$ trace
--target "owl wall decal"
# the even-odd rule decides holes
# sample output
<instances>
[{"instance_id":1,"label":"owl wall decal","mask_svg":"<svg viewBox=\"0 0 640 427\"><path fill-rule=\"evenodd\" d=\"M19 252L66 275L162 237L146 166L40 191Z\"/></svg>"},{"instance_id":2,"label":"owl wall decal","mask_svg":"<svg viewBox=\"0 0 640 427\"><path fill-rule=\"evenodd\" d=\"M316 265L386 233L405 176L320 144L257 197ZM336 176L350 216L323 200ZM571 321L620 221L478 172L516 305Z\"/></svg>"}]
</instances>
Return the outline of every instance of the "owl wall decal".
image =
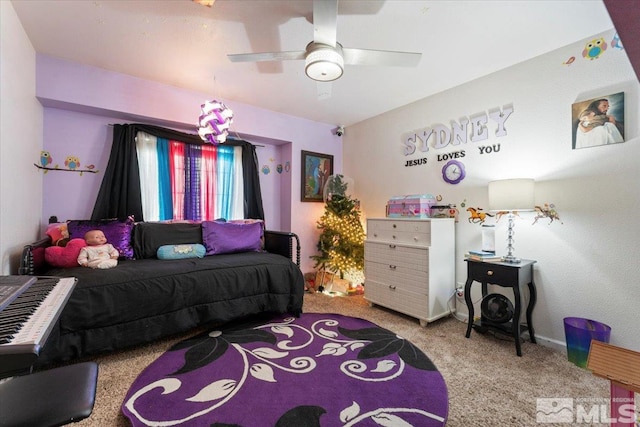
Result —
<instances>
[{"instance_id":1,"label":"owl wall decal","mask_svg":"<svg viewBox=\"0 0 640 427\"><path fill-rule=\"evenodd\" d=\"M80 161L78 157L72 156L68 156L65 160L65 166L69 169L74 170L80 167Z\"/></svg>"},{"instance_id":2,"label":"owl wall decal","mask_svg":"<svg viewBox=\"0 0 640 427\"><path fill-rule=\"evenodd\" d=\"M42 170L44 174L48 173L50 171L58 171L77 172L81 177L84 172L95 174L99 172L94 164L85 165L85 169L80 169L81 165L80 160L77 156L73 155L67 156L64 162L64 168L60 168L58 164L53 165L53 159L51 153L45 150L41 150L39 160L33 163L34 166Z\"/></svg>"},{"instance_id":3,"label":"owl wall decal","mask_svg":"<svg viewBox=\"0 0 640 427\"><path fill-rule=\"evenodd\" d=\"M41 166L45 167L52 163L52 158L50 152L42 150L40 154L40 162Z\"/></svg>"},{"instance_id":4,"label":"owl wall decal","mask_svg":"<svg viewBox=\"0 0 640 427\"><path fill-rule=\"evenodd\" d=\"M591 60L596 59L607 49L607 45L604 38L599 38L591 41L586 44L585 48L582 53L582 55L585 59L589 59Z\"/></svg>"}]
</instances>

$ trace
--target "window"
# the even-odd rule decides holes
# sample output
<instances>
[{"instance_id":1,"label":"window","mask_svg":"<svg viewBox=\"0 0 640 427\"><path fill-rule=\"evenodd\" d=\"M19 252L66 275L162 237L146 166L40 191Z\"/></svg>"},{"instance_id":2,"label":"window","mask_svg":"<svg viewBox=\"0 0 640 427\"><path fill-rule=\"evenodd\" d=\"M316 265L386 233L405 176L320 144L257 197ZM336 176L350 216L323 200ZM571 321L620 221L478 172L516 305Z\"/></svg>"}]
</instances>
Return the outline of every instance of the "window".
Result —
<instances>
[{"instance_id":1,"label":"window","mask_svg":"<svg viewBox=\"0 0 640 427\"><path fill-rule=\"evenodd\" d=\"M110 156L91 216L91 220L134 217L136 221L149 221L165 219L234 219L241 218L264 219L257 158L254 144L238 139L229 139L222 145L204 144L199 136L157 126L142 124L113 124L113 140Z\"/></svg>"},{"instance_id":2,"label":"window","mask_svg":"<svg viewBox=\"0 0 640 427\"><path fill-rule=\"evenodd\" d=\"M244 218L244 203L242 155L242 147L218 145L194 145L161 138L139 131L136 136L136 150L138 161L143 214L146 221L171 220L211 220L222 218L229 220Z\"/></svg>"}]
</instances>

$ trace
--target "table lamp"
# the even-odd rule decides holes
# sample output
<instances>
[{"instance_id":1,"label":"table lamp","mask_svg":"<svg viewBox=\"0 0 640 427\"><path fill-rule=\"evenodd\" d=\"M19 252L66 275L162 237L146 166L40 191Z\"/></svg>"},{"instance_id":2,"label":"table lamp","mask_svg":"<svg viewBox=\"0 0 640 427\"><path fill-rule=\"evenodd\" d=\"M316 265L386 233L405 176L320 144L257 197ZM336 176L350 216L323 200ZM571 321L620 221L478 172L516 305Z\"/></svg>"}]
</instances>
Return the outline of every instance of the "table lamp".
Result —
<instances>
[{"instance_id":1,"label":"table lamp","mask_svg":"<svg viewBox=\"0 0 640 427\"><path fill-rule=\"evenodd\" d=\"M519 263L521 260L513 255L514 218L517 211L530 211L534 210L534 179L507 179L488 182L488 189L489 210L495 212L506 212L508 217L507 250L507 255L503 257L503 262L515 263Z\"/></svg>"}]
</instances>

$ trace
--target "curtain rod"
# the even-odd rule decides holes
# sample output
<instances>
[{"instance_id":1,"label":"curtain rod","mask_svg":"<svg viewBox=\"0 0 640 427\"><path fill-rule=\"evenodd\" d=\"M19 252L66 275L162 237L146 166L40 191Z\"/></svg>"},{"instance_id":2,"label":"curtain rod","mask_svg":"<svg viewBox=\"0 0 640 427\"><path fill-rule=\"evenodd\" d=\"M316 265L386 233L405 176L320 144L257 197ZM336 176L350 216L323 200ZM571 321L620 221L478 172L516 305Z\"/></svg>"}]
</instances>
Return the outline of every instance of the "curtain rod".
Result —
<instances>
[{"instance_id":1,"label":"curtain rod","mask_svg":"<svg viewBox=\"0 0 640 427\"><path fill-rule=\"evenodd\" d=\"M266 146L264 145L251 143L253 146L258 147L264 148ZM238 140L245 140L239 136L237 132L234 131L234 132L236 135ZM107 124L108 127L113 127L116 125L112 124ZM234 137L229 138L232 139L234 139ZM192 135L195 136L197 135ZM247 142L249 142L248 140Z\"/></svg>"}]
</instances>

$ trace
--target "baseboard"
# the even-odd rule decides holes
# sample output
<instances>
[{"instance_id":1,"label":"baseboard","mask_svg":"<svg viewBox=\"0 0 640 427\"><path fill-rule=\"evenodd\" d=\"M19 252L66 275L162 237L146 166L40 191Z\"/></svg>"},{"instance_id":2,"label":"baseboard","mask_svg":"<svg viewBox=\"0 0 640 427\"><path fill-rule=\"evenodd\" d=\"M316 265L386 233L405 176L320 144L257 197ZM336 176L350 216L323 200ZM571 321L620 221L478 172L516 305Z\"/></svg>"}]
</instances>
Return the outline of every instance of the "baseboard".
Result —
<instances>
[{"instance_id":1,"label":"baseboard","mask_svg":"<svg viewBox=\"0 0 640 427\"><path fill-rule=\"evenodd\" d=\"M467 323L468 317L468 313L464 312L459 312L455 309L451 311L451 315L458 320L464 323Z\"/></svg>"},{"instance_id":2,"label":"baseboard","mask_svg":"<svg viewBox=\"0 0 640 427\"><path fill-rule=\"evenodd\" d=\"M566 354L567 350L566 349L566 344L564 341L560 341L542 336L536 335L536 340L538 344L551 348L559 352Z\"/></svg>"}]
</instances>

